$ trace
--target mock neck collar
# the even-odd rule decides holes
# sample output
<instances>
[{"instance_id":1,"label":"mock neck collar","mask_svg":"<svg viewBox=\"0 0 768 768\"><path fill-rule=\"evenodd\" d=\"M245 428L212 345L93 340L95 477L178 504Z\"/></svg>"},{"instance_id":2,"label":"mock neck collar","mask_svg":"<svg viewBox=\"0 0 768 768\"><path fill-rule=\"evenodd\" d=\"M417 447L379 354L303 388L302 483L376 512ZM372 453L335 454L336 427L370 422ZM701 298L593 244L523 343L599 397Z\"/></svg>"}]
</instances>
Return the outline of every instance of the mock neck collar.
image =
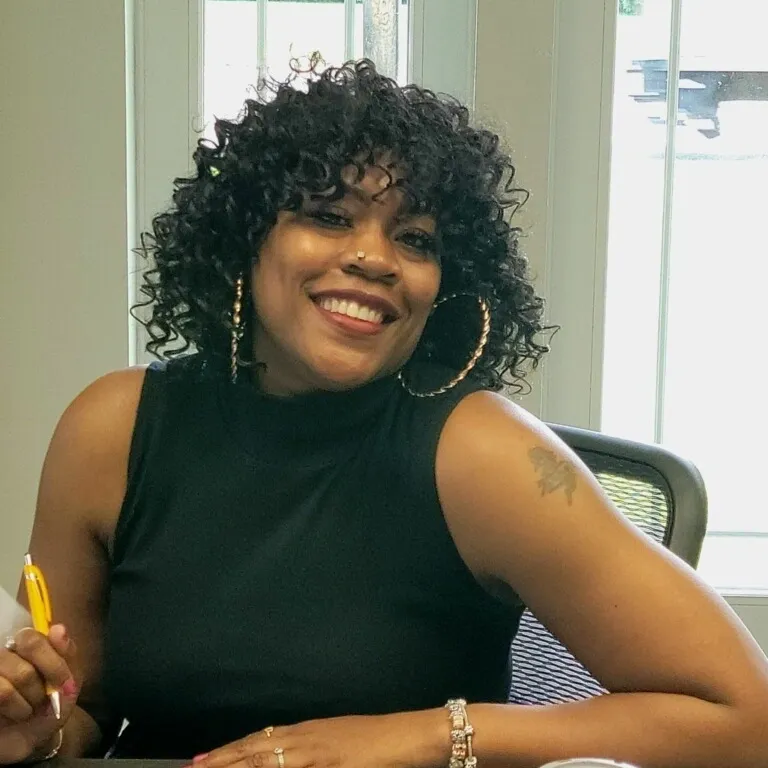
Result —
<instances>
[{"instance_id":1,"label":"mock neck collar","mask_svg":"<svg viewBox=\"0 0 768 768\"><path fill-rule=\"evenodd\" d=\"M234 431L248 451L254 456L284 456L285 452L343 450L344 444L358 440L362 431L366 431L373 420L384 411L401 387L394 374L373 381L354 389L341 391L317 391L289 396L271 395L260 390L251 382L234 384L222 383L219 388L219 401L229 428Z\"/></svg>"}]
</instances>

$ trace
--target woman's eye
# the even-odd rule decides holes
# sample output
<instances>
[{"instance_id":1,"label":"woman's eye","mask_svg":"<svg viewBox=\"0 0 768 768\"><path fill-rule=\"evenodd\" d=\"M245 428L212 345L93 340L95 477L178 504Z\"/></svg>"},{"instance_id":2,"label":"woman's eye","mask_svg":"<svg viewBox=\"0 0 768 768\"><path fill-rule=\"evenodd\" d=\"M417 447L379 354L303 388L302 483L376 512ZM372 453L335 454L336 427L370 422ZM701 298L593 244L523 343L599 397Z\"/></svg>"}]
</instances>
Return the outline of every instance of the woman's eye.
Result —
<instances>
[{"instance_id":1,"label":"woman's eye","mask_svg":"<svg viewBox=\"0 0 768 768\"><path fill-rule=\"evenodd\" d=\"M351 219L341 214L328 211L318 210L309 212L308 216L321 225L332 228L345 228L351 226Z\"/></svg>"},{"instance_id":2,"label":"woman's eye","mask_svg":"<svg viewBox=\"0 0 768 768\"><path fill-rule=\"evenodd\" d=\"M410 231L400 235L399 240L409 247L434 256L437 252L437 242L434 236L424 232L418 231Z\"/></svg>"}]
</instances>

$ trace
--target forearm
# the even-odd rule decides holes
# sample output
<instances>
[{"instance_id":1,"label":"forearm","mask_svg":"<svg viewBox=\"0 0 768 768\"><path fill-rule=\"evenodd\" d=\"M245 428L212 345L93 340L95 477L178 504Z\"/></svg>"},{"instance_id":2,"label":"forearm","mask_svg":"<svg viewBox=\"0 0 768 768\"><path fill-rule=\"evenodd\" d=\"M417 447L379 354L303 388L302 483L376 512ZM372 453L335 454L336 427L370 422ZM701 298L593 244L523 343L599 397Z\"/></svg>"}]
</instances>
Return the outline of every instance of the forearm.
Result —
<instances>
[{"instance_id":1,"label":"forearm","mask_svg":"<svg viewBox=\"0 0 768 768\"><path fill-rule=\"evenodd\" d=\"M750 722L737 708L707 702L689 696L657 693L627 693L607 695L581 702L540 707L511 705L477 704L468 706L469 719L475 729L474 752L483 768L535 768L551 761L572 757L603 757L633 763L646 768L761 768L768 765L768 725Z\"/></svg>"}]
</instances>

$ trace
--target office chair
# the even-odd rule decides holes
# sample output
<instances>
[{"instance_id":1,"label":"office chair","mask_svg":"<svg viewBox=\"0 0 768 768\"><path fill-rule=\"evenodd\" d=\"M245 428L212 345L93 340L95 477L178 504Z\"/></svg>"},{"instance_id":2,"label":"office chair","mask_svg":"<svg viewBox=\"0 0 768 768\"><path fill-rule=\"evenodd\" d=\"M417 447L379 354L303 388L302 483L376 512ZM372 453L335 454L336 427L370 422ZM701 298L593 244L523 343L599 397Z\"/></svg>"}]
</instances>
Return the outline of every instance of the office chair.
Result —
<instances>
[{"instance_id":1,"label":"office chair","mask_svg":"<svg viewBox=\"0 0 768 768\"><path fill-rule=\"evenodd\" d=\"M707 501L703 479L694 465L660 446L626 440L579 428L550 424L554 432L584 461L618 509L650 538L662 544L693 567L697 566L706 529ZM549 704L580 700L607 692L556 638L526 608L510 651L512 671L509 702L519 704Z\"/></svg>"}]
</instances>

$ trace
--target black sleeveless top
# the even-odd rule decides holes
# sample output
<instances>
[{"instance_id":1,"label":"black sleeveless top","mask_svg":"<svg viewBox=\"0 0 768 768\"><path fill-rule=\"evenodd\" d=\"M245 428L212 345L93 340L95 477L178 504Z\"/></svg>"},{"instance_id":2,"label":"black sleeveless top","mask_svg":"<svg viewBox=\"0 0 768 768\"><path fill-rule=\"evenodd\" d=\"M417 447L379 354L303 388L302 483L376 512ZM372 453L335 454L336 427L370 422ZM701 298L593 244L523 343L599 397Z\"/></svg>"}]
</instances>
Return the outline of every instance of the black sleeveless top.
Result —
<instances>
[{"instance_id":1,"label":"black sleeveless top","mask_svg":"<svg viewBox=\"0 0 768 768\"><path fill-rule=\"evenodd\" d=\"M187 758L266 727L346 714L375 714L437 707L457 695L472 701L506 701L509 682L508 652L523 606L501 604L479 586L457 552L442 515L435 484L435 453L442 426L460 399L479 388L469 380L443 396L419 400L407 394L392 376L353 391L280 398L259 393L252 385L206 380L194 375L190 358L148 368L140 401L129 460L127 491L115 534L105 645L104 688L111 710L129 722L114 752L118 757ZM446 381L451 373L429 370L421 381Z\"/></svg>"}]
</instances>

